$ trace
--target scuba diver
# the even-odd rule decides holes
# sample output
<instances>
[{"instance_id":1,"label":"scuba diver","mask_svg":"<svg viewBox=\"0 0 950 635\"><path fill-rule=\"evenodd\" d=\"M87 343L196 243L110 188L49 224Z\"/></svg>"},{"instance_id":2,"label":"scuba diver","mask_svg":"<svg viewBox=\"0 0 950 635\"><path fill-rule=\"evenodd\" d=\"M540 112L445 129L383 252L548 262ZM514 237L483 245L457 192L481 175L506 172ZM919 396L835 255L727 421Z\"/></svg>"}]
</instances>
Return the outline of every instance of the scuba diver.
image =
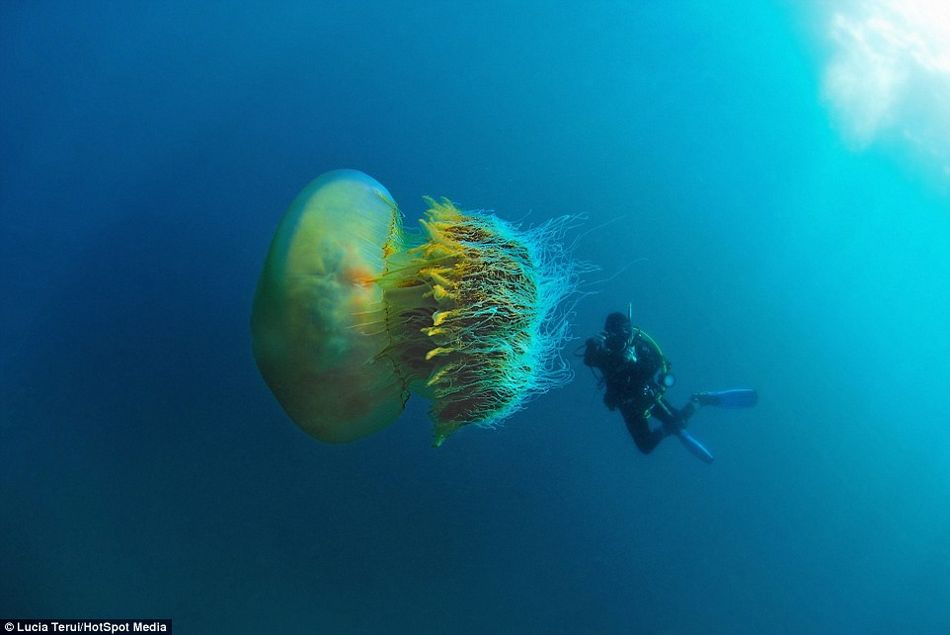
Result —
<instances>
[{"instance_id":1,"label":"scuba diver","mask_svg":"<svg viewBox=\"0 0 950 635\"><path fill-rule=\"evenodd\" d=\"M675 382L670 363L665 357L656 342L647 333L632 325L629 306L627 315L615 311L607 316L603 333L587 339L584 360L585 365L600 371L599 384L606 388L604 402L611 411L619 408L629 432L640 451L648 455L666 436L675 435L696 456L708 464L715 458L706 447L686 431L687 422L700 406L715 406L729 408L741 408L754 406L757 400L757 392L751 389L739 389L695 393L682 408L676 408L665 398L665 393ZM650 424L651 417L657 419L661 425L652 428Z\"/></svg>"}]
</instances>

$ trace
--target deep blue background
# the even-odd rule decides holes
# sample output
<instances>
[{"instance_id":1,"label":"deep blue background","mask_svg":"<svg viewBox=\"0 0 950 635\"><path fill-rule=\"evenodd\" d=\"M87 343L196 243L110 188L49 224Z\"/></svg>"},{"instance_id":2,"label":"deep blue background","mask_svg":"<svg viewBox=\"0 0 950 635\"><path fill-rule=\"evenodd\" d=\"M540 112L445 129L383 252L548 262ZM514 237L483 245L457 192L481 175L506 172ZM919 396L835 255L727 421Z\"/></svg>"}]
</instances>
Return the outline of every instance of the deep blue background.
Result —
<instances>
[{"instance_id":1,"label":"deep blue background","mask_svg":"<svg viewBox=\"0 0 950 635\"><path fill-rule=\"evenodd\" d=\"M28 617L169 616L183 633L950 633L950 436L946 402L950 363L950 216L947 197L898 156L846 149L819 98L820 48L798 10L749 0L725 8L708 3L70 3L4 2L0 13L0 614ZM389 430L355 444L330 447L309 439L288 420L257 374L250 352L248 316L256 278L277 220L297 192L320 172L343 167L359 168L386 184L413 223L428 193L529 223L570 212L589 216L576 256L601 266L574 322L579 338L600 329L604 313L633 303L636 321L660 341L678 371L677 400L695 390L749 383L760 388L761 404L749 412L702 411L692 428L719 456L710 468L669 442L648 458L638 455L616 413L606 412L584 367L569 387L542 397L498 431L465 430L435 451L420 402Z\"/></svg>"}]
</instances>

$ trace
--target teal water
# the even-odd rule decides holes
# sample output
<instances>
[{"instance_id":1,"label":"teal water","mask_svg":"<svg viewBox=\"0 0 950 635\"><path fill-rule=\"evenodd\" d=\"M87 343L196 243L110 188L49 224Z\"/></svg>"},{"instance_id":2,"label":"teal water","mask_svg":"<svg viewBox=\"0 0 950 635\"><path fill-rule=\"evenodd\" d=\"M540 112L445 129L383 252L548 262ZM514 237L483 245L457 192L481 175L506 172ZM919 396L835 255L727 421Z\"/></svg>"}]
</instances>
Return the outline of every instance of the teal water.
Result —
<instances>
[{"instance_id":1,"label":"teal water","mask_svg":"<svg viewBox=\"0 0 950 635\"><path fill-rule=\"evenodd\" d=\"M950 434L944 401L950 369L950 201L945 174L902 141L899 129L863 145L849 137L822 84L830 52L822 9L747 1L721 6L687 3L3 3L0 7L0 547L0 615L25 617L169 617L182 633L950 633ZM413 402L397 425L355 444L328 447L305 436L288 420L257 373L250 351L248 320L254 286L276 223L296 193L320 172L345 167L361 169L387 186L413 223L429 193L531 225L561 214L585 214L575 256L600 267L573 319L578 339L600 330L605 313L633 304L634 320L660 341L678 376L674 402L697 390L753 384L761 395L757 409L700 412L690 427L718 456L708 467L671 441L642 457L580 363L571 385L541 397L499 430L465 430L434 451L423 403Z\"/></svg>"}]
</instances>

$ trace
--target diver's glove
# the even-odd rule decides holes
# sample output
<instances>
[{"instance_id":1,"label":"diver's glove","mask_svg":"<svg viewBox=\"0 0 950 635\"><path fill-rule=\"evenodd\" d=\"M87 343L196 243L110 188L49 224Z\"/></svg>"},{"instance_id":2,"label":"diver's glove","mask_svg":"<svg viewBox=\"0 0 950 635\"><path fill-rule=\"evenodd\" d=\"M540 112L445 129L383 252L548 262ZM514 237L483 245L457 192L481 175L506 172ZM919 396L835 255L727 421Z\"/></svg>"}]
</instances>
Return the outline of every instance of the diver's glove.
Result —
<instances>
[{"instance_id":1,"label":"diver's glove","mask_svg":"<svg viewBox=\"0 0 950 635\"><path fill-rule=\"evenodd\" d=\"M605 339L602 334L588 338L585 343L585 349L583 361L585 365L593 367L598 366L602 363L605 347Z\"/></svg>"}]
</instances>

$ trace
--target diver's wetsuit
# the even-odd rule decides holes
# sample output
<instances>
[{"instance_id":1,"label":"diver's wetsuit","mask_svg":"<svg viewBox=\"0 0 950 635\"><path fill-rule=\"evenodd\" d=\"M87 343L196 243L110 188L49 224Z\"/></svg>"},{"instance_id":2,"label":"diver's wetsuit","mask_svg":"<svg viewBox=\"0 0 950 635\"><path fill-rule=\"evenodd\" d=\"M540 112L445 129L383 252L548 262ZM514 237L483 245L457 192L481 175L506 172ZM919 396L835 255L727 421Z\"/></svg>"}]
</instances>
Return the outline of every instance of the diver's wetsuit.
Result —
<instances>
[{"instance_id":1,"label":"diver's wetsuit","mask_svg":"<svg viewBox=\"0 0 950 635\"><path fill-rule=\"evenodd\" d=\"M604 334L587 339L583 363L601 371L606 389L604 401L610 410L620 409L629 432L640 451L646 454L651 452L663 438L685 427L687 421L696 409L692 401L681 409L674 408L663 395L662 377L658 377L665 364L662 354L649 337L638 330L634 331L627 316L616 313L608 316ZM649 420L652 415L662 423L661 427L651 428Z\"/></svg>"}]
</instances>

